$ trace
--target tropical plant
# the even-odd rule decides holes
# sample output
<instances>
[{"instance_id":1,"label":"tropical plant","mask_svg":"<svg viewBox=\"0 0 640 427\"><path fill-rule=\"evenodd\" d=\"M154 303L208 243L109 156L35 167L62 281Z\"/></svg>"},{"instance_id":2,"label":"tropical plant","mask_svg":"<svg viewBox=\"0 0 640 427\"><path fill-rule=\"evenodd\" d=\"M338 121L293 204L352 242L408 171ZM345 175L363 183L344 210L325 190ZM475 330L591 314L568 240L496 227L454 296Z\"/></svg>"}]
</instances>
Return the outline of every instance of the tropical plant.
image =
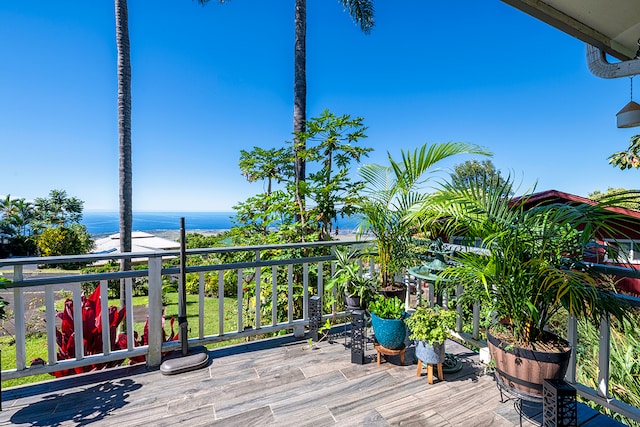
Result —
<instances>
[{"instance_id":1,"label":"tropical plant","mask_svg":"<svg viewBox=\"0 0 640 427\"><path fill-rule=\"evenodd\" d=\"M295 0L295 15L294 74L294 108L293 119L294 149L294 183L295 201L301 213L306 210L304 189L306 178L306 161L305 156L306 148L305 141L299 137L306 129L306 95L307 91L306 74L306 0ZM339 0L352 19L357 23L365 34L369 34L374 25L374 9L372 0ZM200 4L205 5L210 0L197 0ZM223 4L226 0L219 0Z\"/></svg>"},{"instance_id":2,"label":"tropical plant","mask_svg":"<svg viewBox=\"0 0 640 427\"><path fill-rule=\"evenodd\" d=\"M132 165L131 124L131 72L130 47L128 21L128 8L126 0L115 0L115 13L117 60L118 104L119 163L119 213L120 253L131 252L132 244ZM131 269L131 258L122 258L121 263L121 271L127 271ZM120 307L125 305L125 291L124 280L122 278L120 288Z\"/></svg>"},{"instance_id":3,"label":"tropical plant","mask_svg":"<svg viewBox=\"0 0 640 427\"><path fill-rule=\"evenodd\" d=\"M319 117L313 118L306 123L307 130L298 134L298 140L303 141L306 148L304 155L305 162L312 162L321 166L315 171L310 171L303 193L314 202L314 207L307 211L298 211L304 222L308 218L313 218L320 224L322 240L329 240L333 225L338 216L344 217L356 213L358 204L361 197L360 192L364 186L364 182L354 181L350 178L351 162L360 162L362 157L367 156L373 149L357 145L360 139L366 138L364 121L362 117L352 118L348 114L337 116L326 109Z\"/></svg>"},{"instance_id":4,"label":"tropical plant","mask_svg":"<svg viewBox=\"0 0 640 427\"><path fill-rule=\"evenodd\" d=\"M438 306L432 308L424 306L420 306L409 317L405 318L405 322L411 333L410 338L420 341L424 341L431 345L435 343L443 344L449 335L449 331L454 328L456 319L456 311L443 309Z\"/></svg>"},{"instance_id":5,"label":"tropical plant","mask_svg":"<svg viewBox=\"0 0 640 427\"><path fill-rule=\"evenodd\" d=\"M441 273L442 277L450 280L437 283L440 288L452 291L455 285L462 284L465 290L460 298L463 303L470 303L484 297L495 312L498 319L504 321L515 343L532 343L541 340L552 316L563 307L573 316L598 320L608 312L622 318L628 313L613 294L613 290L598 281L599 275L581 261L583 251L594 237L604 235L619 236L614 227L616 213L606 208L621 201L616 199L594 205L586 204L573 205L557 203L528 206L528 194L513 200L509 197L513 181L509 178L503 184L486 179L477 179L465 184L444 184L442 190L431 196L413 216L427 226L439 228L444 235L458 234L481 239L488 252L458 252L455 257L456 264L448 267Z\"/></svg>"},{"instance_id":6,"label":"tropical plant","mask_svg":"<svg viewBox=\"0 0 640 427\"><path fill-rule=\"evenodd\" d=\"M34 200L35 210L35 215L34 228L38 230L49 227L62 227L71 224L79 223L82 219L83 206L84 202L76 197L68 196L66 190L57 190L55 189L50 191L48 197L39 197Z\"/></svg>"},{"instance_id":7,"label":"tropical plant","mask_svg":"<svg viewBox=\"0 0 640 427\"><path fill-rule=\"evenodd\" d=\"M370 303L369 302L368 310L380 318L394 320L402 319L405 314L404 304L398 297L387 298L382 295L376 295Z\"/></svg>"},{"instance_id":8,"label":"tropical plant","mask_svg":"<svg viewBox=\"0 0 640 427\"><path fill-rule=\"evenodd\" d=\"M363 273L360 266L357 261L362 258L362 251L358 249L354 249L347 247L336 249L335 253L336 259L336 269L332 278L326 283L325 290L330 293L334 287L341 292L344 292L346 296L351 297L357 296L361 302L361 306L375 294L376 288L376 282L371 276Z\"/></svg>"},{"instance_id":9,"label":"tropical plant","mask_svg":"<svg viewBox=\"0 0 640 427\"><path fill-rule=\"evenodd\" d=\"M272 183L274 180L279 183L283 181L291 174L289 170L291 153L285 148L274 149L276 148L264 149L256 146L251 151L241 150L239 165L242 175L246 178L248 182L253 182L259 180L266 180L267 185L266 194L268 197L272 191Z\"/></svg>"},{"instance_id":10,"label":"tropical plant","mask_svg":"<svg viewBox=\"0 0 640 427\"><path fill-rule=\"evenodd\" d=\"M98 285L92 294L87 297L82 296L82 319L83 347L85 356L102 353L103 349L103 332L101 319L100 286ZM60 329L56 328L57 360L63 360L75 358L75 338L73 300L67 297L64 304L64 309L56 315L60 320ZM108 308L109 324L109 338L112 351L127 349L127 334L117 334L117 328L125 317L125 308L118 310L114 305ZM122 365L125 359L110 362L75 368L56 371L51 374L56 377L60 377ZM141 336L134 332L134 339L135 345L140 346L148 344L148 318ZM167 336L163 329L163 340L167 341L178 339L173 328L174 318L170 320L171 333ZM145 362L145 356L137 356L129 359L130 364ZM31 365L45 364L45 360L39 359L31 360Z\"/></svg>"},{"instance_id":11,"label":"tropical plant","mask_svg":"<svg viewBox=\"0 0 640 427\"><path fill-rule=\"evenodd\" d=\"M362 166L359 171L366 184L359 207L363 218L359 228L360 233L371 233L375 238L379 267L379 280L383 288L393 282L395 274L412 261L408 259L411 236L417 230L412 222L407 220L409 212L413 206L425 202L427 195L423 193L424 187L432 176L425 176L436 171L432 169L441 161L457 154L467 154L490 155L490 152L477 146L458 142L426 144L412 151L401 151L401 161L396 161L388 154L389 166L370 164Z\"/></svg>"}]
</instances>

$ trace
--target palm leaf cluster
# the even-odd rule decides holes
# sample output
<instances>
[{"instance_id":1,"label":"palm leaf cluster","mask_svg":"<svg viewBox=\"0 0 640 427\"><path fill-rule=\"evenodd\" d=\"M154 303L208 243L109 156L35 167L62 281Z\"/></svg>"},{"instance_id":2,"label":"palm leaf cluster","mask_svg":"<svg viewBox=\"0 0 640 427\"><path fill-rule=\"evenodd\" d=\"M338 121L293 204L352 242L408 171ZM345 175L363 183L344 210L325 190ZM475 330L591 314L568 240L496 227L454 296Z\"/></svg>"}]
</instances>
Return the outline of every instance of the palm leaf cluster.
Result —
<instances>
[{"instance_id":1,"label":"palm leaf cluster","mask_svg":"<svg viewBox=\"0 0 640 427\"><path fill-rule=\"evenodd\" d=\"M598 274L581 261L583 251L594 238L601 236L620 236L620 232L612 226L620 216L607 208L620 201L612 199L593 204L574 204L552 203L529 206L530 194L513 200L509 195L513 185L511 178L502 183L480 178L465 184L444 184L443 189L422 203L421 208L413 216L420 219L423 225L438 228L445 235L461 235L481 239L485 250L460 252L456 256L457 263L444 271L443 275L450 287L463 283L465 290L462 301L473 302L481 298L490 303L498 318L508 325L517 342L532 342L540 339L552 316L562 308L578 318L600 319L606 312L622 317L626 313L611 290L601 285Z\"/></svg>"}]
</instances>

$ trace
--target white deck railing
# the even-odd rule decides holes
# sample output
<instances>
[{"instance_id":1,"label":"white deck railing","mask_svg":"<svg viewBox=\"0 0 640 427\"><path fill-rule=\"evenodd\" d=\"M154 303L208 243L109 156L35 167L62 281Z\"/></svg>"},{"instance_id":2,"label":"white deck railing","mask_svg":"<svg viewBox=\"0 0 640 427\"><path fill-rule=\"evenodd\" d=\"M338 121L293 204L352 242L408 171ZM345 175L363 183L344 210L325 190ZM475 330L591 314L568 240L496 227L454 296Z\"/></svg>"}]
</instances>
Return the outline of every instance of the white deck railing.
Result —
<instances>
[{"instance_id":1,"label":"white deck railing","mask_svg":"<svg viewBox=\"0 0 640 427\"><path fill-rule=\"evenodd\" d=\"M162 268L162 258L179 256L179 251L155 251L157 252L122 254L99 254L57 257L23 258L0 259L0 269L13 268L13 280L7 287L12 290L14 300L11 306L15 328L16 368L2 371L2 380L89 366L139 356L146 356L146 364L151 367L160 366L162 353L179 348L179 341L163 342L162 276L179 276L179 268ZM362 245L362 241L334 241L326 242L186 250L187 256L247 252L252 254L253 261L234 263L192 266L186 268L186 273L199 273L198 325L190 324L190 328L197 327L197 338L189 338L189 346L201 345L292 329L297 336L303 336L305 327L309 324L309 292L324 295L324 282L334 271L332 249L337 246ZM148 345L135 346L133 333L127 333L127 348L123 350L111 349L109 333L103 334L102 354L84 355L82 322L81 285L85 282L100 282L101 312L108 313L108 281L125 279L126 331L134 331L132 295L132 279L148 277L148 316L149 322ZM27 317L25 311L25 294L37 287L44 291L46 330L48 354L45 365L29 365L26 353ZM148 262L148 269L96 274L78 274L42 278L25 276L24 267L37 264L92 263L99 261L117 261L125 257ZM74 304L75 358L57 360L55 292L60 287L71 291ZM219 326L216 334L204 335L204 292L206 272L217 272L219 305L216 313L206 313L207 317L217 315ZM237 330L229 331L225 325L224 298L224 271L237 271ZM302 250L312 248L325 248L326 255L322 255L284 259L269 259L264 255L267 251ZM281 269L286 270L287 307L288 315L285 321L277 320L278 285L284 286L276 280ZM245 328L243 316L245 286L256 286L256 282L261 287L254 292L257 297L251 309L255 324ZM302 314L294 316L294 265L302 269L301 281L303 305ZM261 296L268 281L272 300L271 319L267 324L262 317ZM317 267L317 283L310 284L309 268L312 264ZM109 331L108 316L102 316L102 331ZM246 283L243 279L248 269L255 276ZM271 274L271 280L260 279L264 273ZM332 313L322 313L326 317Z\"/></svg>"},{"instance_id":2,"label":"white deck railing","mask_svg":"<svg viewBox=\"0 0 640 427\"><path fill-rule=\"evenodd\" d=\"M7 286L13 291L14 302L10 308L14 312L15 333L16 368L2 371L2 379L10 379L109 362L137 356L146 356L147 365L151 367L160 366L162 353L179 348L179 341L163 342L162 317L162 277L167 275L178 276L179 268L162 268L162 257L178 257L179 251L158 251L149 253L121 254L100 254L61 257L0 259L0 269L13 268L13 282ZM253 261L238 263L203 265L187 267L186 273L199 273L199 285L197 338L189 338L189 346L201 345L292 329L300 337L309 323L309 265L316 265L319 273L312 292L323 295L324 280L334 272L332 249L337 246L362 245L363 241L336 241L279 245L199 249L187 250L187 256L241 252L253 253ZM132 334L128 334L127 350L112 350L108 334L103 334L103 351L99 354L85 356L83 347L81 303L74 303L74 330L81 332L75 335L75 359L57 360L55 309L55 288L62 286L71 291L74 302L81 301L81 283L99 281L101 285L101 312L108 313L107 284L109 280L125 279L126 310L126 329L133 332L132 279L148 277L148 307L149 329L148 345L136 346ZM640 422L640 409L609 397L610 324L607 318L600 323L599 374L597 390L577 382L575 352L572 356L566 380L572 384L580 395L629 418ZM99 274L82 274L41 278L25 278L24 265L79 262L90 263L106 260L118 260L123 258L145 259L149 269ZM35 287L43 287L45 296L45 311L48 358L45 365L27 366L26 345L27 320L25 313L25 293ZM288 314L286 321L279 322L275 314L269 323L262 318L261 299L256 298L252 314L256 317L251 328L245 328L243 317L244 273L249 268L255 275L250 284L260 283L260 290L256 290L255 295L259 295L268 281L272 298L271 312L276 314L278 285L277 276L281 269L286 269L287 308ZM217 314L219 326L216 334L204 335L204 273L212 271L218 272L218 304ZM237 330L226 332L224 310L224 271L237 271ZM460 339L481 348L487 345L480 337L480 305L474 304L472 319L472 333L463 333L463 320L460 306L455 334ZM264 259L265 251L327 247L327 255L282 259ZM293 269L297 265L302 269L303 305L302 315L293 315L294 286ZM640 278L640 271L602 266L604 273ZM569 319L568 340L574 349L578 341L576 319ZM434 302L433 286L429 286L427 295L421 296L424 300ZM640 307L640 298L621 297L629 301L633 306ZM102 330L109 330L108 317L102 316ZM271 280L261 280L262 275L271 272ZM414 278L418 283L417 290L421 292L420 279ZM331 313L322 313L326 318Z\"/></svg>"}]
</instances>

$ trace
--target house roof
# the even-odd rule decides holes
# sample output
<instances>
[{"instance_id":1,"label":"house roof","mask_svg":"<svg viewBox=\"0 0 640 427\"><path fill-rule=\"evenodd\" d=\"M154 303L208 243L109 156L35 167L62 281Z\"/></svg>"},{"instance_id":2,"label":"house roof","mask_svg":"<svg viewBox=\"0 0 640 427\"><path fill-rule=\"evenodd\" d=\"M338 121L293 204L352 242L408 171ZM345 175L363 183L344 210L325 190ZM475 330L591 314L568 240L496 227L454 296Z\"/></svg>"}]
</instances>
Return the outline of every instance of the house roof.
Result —
<instances>
[{"instance_id":1,"label":"house roof","mask_svg":"<svg viewBox=\"0 0 640 427\"><path fill-rule=\"evenodd\" d=\"M623 61L635 58L638 50L638 39L640 39L640 7L637 0L581 0L577 1L555 0L501 0L504 2L562 31L598 48L604 52L618 59Z\"/></svg>"},{"instance_id":2,"label":"house roof","mask_svg":"<svg viewBox=\"0 0 640 427\"><path fill-rule=\"evenodd\" d=\"M180 244L178 242L162 238L146 232L134 231L132 234L132 245L131 252L147 252L159 250L175 250L180 248ZM116 253L120 252L120 234L116 233L104 238L95 241L95 248L93 253Z\"/></svg>"},{"instance_id":3,"label":"house roof","mask_svg":"<svg viewBox=\"0 0 640 427\"><path fill-rule=\"evenodd\" d=\"M512 200L516 203L524 199L525 207L529 207L541 204L556 203L558 202L563 203L582 203L596 206L597 202L591 199L556 190L548 190L529 195L524 197L517 197ZM605 209L616 213L640 220L640 212L638 211L617 207L606 207Z\"/></svg>"}]
</instances>

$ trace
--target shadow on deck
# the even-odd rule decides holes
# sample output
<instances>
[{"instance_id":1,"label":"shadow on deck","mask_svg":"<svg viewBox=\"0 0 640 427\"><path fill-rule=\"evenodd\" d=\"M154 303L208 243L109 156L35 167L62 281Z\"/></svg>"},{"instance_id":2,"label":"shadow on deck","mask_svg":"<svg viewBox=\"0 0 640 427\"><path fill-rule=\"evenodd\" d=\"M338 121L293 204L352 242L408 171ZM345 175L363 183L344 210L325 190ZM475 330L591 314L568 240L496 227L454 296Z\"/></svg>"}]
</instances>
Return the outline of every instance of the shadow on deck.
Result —
<instances>
[{"instance_id":1,"label":"shadow on deck","mask_svg":"<svg viewBox=\"0 0 640 427\"><path fill-rule=\"evenodd\" d=\"M457 354L464 368L455 374L445 374L445 380L427 385L426 368L418 378L409 351L404 366L393 356L377 366L373 346L367 344L365 365L352 364L346 340L339 336L309 348L308 343L288 336L210 350L210 364L204 369L166 377L158 371L149 371L142 365L85 374L2 391L3 410L0 414L0 425L47 426L87 425L116 426L145 425L166 426L184 423L190 426L220 425L231 426L376 426L399 425L458 426L520 426L520 419L511 400L503 403L492 376L484 375L476 353L452 341L447 341L447 352ZM581 405L579 411L579 426L613 425L613 420ZM533 420L522 419L523 426L540 425L541 407L526 410Z\"/></svg>"}]
</instances>

